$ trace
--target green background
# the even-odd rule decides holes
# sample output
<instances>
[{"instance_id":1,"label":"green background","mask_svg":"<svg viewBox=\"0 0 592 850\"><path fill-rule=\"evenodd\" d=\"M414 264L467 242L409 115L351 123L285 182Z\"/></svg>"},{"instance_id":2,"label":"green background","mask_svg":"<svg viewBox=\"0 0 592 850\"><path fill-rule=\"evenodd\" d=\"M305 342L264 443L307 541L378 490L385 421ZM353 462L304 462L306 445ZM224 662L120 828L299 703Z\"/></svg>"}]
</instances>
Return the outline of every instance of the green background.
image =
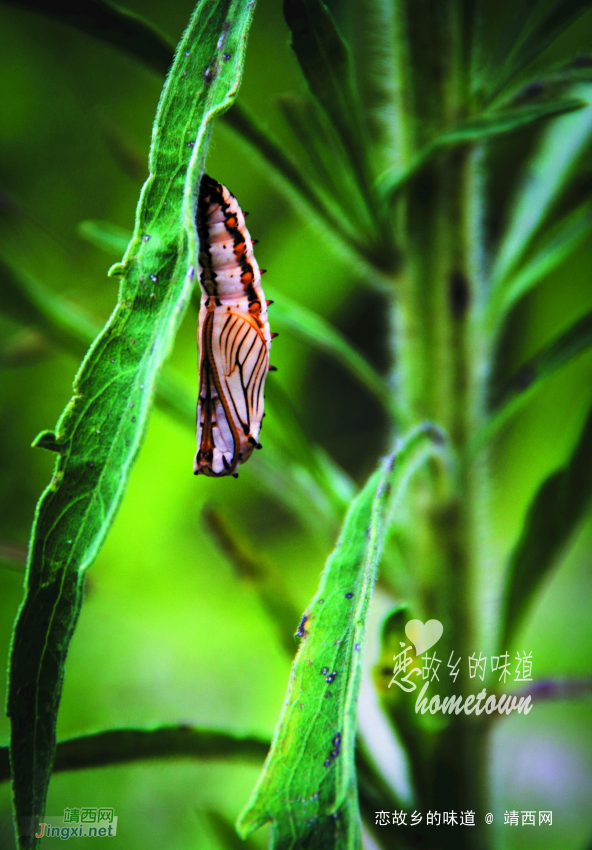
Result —
<instances>
[{"instance_id":1,"label":"green background","mask_svg":"<svg viewBox=\"0 0 592 850\"><path fill-rule=\"evenodd\" d=\"M197 479L191 473L195 447L189 431L156 409L122 506L107 541L89 573L85 605L70 650L58 728L58 738L115 726L185 722L270 737L283 699L290 662L252 588L239 580L207 531L201 515L205 503L218 506L270 568L284 576L295 605L304 611L333 542L334 528L321 533L293 517L247 465L237 481ZM99 218L131 230L162 80L132 60L59 23L0 5L0 227L1 253L103 323L116 303L117 280L105 277L111 259L76 235L79 221ZM501 848L585 848L592 839L592 702L580 701L537 704L528 716L499 720L492 741L492 810ZM385 308L357 270L327 246L317 228L292 208L233 133L221 124L215 130L206 170L236 193L259 245L256 253L272 286L331 319L380 370L387 368ZM257 767L176 761L58 775L52 782L46 813L56 816L72 806L110 806L119 817L117 844L127 849L220 847L204 813L215 809L233 821L246 801L258 773ZM1 317L2 365L0 372L0 544L26 548L36 500L52 474L53 455L29 447L38 431L53 426L69 398L77 361L33 339L40 355L16 366L7 353L23 329ZM550 382L506 430L495 448L493 492L496 526L492 563L514 543L527 504L540 481L569 455L592 397L592 357L587 353ZM311 435L361 484L387 443L386 423L372 398L346 373L285 332L274 344L273 361L280 370L269 379L281 384ZM532 650L534 678L592 675L591 571L592 523L580 531L564 563L545 585L531 618L511 649ZM509 371L592 305L591 245L587 244L519 306L508 331L506 359ZM289 139L274 100L280 93L305 91L277 0L261 0L252 26L241 98L282 138ZM193 8L188 0L141 2L128 2L176 42ZM2 657L7 658L10 633L22 592L22 573L0 567L0 637ZM170 362L196 396L196 313L188 310ZM534 829L501 825L504 809L552 809L554 826ZM12 848L9 788L0 785L0 848ZM574 48L592 29L589 13L563 39ZM499 144L499 172L512 174L512 145ZM8 741L9 721L0 715L0 744ZM100 838L92 846L113 846Z\"/></svg>"}]
</instances>

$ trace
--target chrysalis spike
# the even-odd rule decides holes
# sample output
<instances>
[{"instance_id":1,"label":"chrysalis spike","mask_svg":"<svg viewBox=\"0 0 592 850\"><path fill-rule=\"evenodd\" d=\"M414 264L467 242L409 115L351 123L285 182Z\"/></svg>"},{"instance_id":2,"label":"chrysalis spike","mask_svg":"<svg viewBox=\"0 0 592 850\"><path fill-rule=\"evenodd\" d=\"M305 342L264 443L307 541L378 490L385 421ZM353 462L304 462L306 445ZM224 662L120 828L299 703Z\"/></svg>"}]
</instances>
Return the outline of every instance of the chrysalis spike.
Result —
<instances>
[{"instance_id":1,"label":"chrysalis spike","mask_svg":"<svg viewBox=\"0 0 592 850\"><path fill-rule=\"evenodd\" d=\"M266 300L266 305L269 306L274 304L274 301L272 300Z\"/></svg>"},{"instance_id":2,"label":"chrysalis spike","mask_svg":"<svg viewBox=\"0 0 592 850\"><path fill-rule=\"evenodd\" d=\"M279 336L279 332L271 332L271 334L270 335L272 339L277 338Z\"/></svg>"},{"instance_id":3,"label":"chrysalis spike","mask_svg":"<svg viewBox=\"0 0 592 850\"><path fill-rule=\"evenodd\" d=\"M276 366L270 364L268 368L268 371L272 372L276 372L278 370Z\"/></svg>"}]
</instances>

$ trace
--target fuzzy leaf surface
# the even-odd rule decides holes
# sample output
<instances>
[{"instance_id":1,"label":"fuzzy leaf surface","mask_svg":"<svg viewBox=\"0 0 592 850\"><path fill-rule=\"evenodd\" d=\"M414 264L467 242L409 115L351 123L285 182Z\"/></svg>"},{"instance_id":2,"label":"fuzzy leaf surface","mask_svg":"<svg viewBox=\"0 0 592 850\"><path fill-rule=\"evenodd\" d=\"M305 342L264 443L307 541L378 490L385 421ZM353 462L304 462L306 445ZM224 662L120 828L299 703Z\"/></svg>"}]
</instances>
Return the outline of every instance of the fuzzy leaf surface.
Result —
<instances>
[{"instance_id":1,"label":"fuzzy leaf surface","mask_svg":"<svg viewBox=\"0 0 592 850\"><path fill-rule=\"evenodd\" d=\"M131 467L142 443L159 373L169 352L193 288L197 255L197 234L194 222L196 197L214 117L230 105L240 84L246 41L254 4L243 0L218 0L199 4L181 42L159 103L150 152L150 175L141 192L133 238L117 271L122 275L118 304L106 325L89 350L75 379L73 396L57 424L53 443L59 452L54 475L37 507L30 547L24 598L15 626L10 657L8 712L11 722L11 762L19 848L33 848L37 844L30 820L43 815L55 748L55 730L67 652L81 606L85 572L98 553L122 499Z\"/></svg>"},{"instance_id":2,"label":"fuzzy leaf surface","mask_svg":"<svg viewBox=\"0 0 592 850\"><path fill-rule=\"evenodd\" d=\"M268 821L272 821L272 847L276 850L292 848L360 848L359 821L354 760L357 699L361 673L361 660L366 618L388 522L391 497L395 506L413 472L430 456L442 452L442 435L429 425L411 433L371 477L349 508L337 546L327 561L318 590L303 618L299 631L302 641L292 669L288 690L269 755L251 799L238 824L239 831L244 837Z\"/></svg>"}]
</instances>

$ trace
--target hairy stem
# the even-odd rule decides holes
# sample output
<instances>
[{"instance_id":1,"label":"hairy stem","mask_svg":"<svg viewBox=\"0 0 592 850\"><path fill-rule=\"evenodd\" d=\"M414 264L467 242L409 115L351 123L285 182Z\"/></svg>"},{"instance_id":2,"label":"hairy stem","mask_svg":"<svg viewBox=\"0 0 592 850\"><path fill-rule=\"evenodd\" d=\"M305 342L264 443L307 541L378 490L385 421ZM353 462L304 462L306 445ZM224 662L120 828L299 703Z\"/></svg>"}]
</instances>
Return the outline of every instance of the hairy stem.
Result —
<instances>
[{"instance_id":1,"label":"hairy stem","mask_svg":"<svg viewBox=\"0 0 592 850\"><path fill-rule=\"evenodd\" d=\"M479 608L483 505L486 475L483 459L469 456L468 448L484 417L485 378L479 246L480 195L479 152L469 145L442 155L420 171L401 195L393 214L398 241L403 253L402 269L395 282L394 333L395 387L400 423L405 430L429 419L447 430L456 457L453 469L435 461L416 482L413 492L413 520L408 568L415 577L417 592L412 613L423 620L435 618L444 624L444 634L437 646L437 657L441 662L439 680L429 684L428 697L473 694L476 679L469 680L468 657L484 648ZM466 25L460 3L443 4L433 0L419 4L408 0L399 0L398 62L399 124L404 161L408 163L431 139L464 117L464 36ZM475 811L476 828L434 832L434 846L481 850L487 847L487 834L481 827L485 812L485 731L479 717L462 715L454 716L443 730L427 724L422 716L412 718L424 762L420 790L425 808L441 811ZM461 657L458 678L454 682L446 668L452 652L452 662Z\"/></svg>"}]
</instances>

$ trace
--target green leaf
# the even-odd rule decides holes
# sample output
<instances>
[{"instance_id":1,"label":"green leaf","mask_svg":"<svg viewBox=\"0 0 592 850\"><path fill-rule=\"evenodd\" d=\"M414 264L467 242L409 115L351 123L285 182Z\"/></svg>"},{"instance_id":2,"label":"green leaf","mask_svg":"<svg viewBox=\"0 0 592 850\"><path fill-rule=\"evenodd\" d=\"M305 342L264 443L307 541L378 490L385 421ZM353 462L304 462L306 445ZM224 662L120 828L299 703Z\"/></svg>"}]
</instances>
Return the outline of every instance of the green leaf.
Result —
<instances>
[{"instance_id":1,"label":"green leaf","mask_svg":"<svg viewBox=\"0 0 592 850\"><path fill-rule=\"evenodd\" d=\"M336 549L327 561L318 590L303 618L301 626L302 641L292 669L289 686L270 752L261 776L248 805L238 821L239 834L246 836L268 821L272 821L272 849L277 850L299 846L314 848L352 848L360 846L354 755L356 727L356 705L361 673L361 659L366 617L389 518L390 496L396 504L414 471L429 457L442 452L442 434L431 426L423 426L410 434L371 477L348 511Z\"/></svg>"},{"instance_id":2,"label":"green leaf","mask_svg":"<svg viewBox=\"0 0 592 850\"><path fill-rule=\"evenodd\" d=\"M292 46L310 90L331 121L338 133L345 148L349 152L352 163L361 169L362 181L365 175L362 148L362 129L360 117L359 102L354 87L350 52L348 46L339 33L331 14L322 0L284 0L284 15L292 36Z\"/></svg>"},{"instance_id":3,"label":"green leaf","mask_svg":"<svg viewBox=\"0 0 592 850\"><path fill-rule=\"evenodd\" d=\"M498 112L485 113L458 124L456 127L438 137L425 148L419 152L407 168L388 171L379 178L379 191L384 194L393 194L399 191L430 161L443 150L465 144L476 143L497 136L523 129L535 122L578 110L590 111L589 101L582 98L574 97L543 104L522 106Z\"/></svg>"},{"instance_id":4,"label":"green leaf","mask_svg":"<svg viewBox=\"0 0 592 850\"><path fill-rule=\"evenodd\" d=\"M504 589L502 619L500 633L500 646L507 646L528 612L531 603L542 584L553 568L573 533L584 516L592 496L592 413L590 413L583 428L578 444L565 467L549 476L539 489L528 512L520 538L511 555Z\"/></svg>"},{"instance_id":5,"label":"green leaf","mask_svg":"<svg viewBox=\"0 0 592 850\"><path fill-rule=\"evenodd\" d=\"M501 319L515 303L572 255L592 232L592 203L587 201L561 220L545 234L541 238L536 250L518 270L514 276L508 279L501 294L501 301L498 305L497 322Z\"/></svg>"},{"instance_id":6,"label":"green leaf","mask_svg":"<svg viewBox=\"0 0 592 850\"><path fill-rule=\"evenodd\" d=\"M492 98L503 89L516 75L555 41L562 32L574 22L592 6L591 0L556 0L551 4L539 2L531 3L522 3L510 7L513 14L496 46L486 70L481 75L480 83Z\"/></svg>"},{"instance_id":7,"label":"green leaf","mask_svg":"<svg viewBox=\"0 0 592 850\"><path fill-rule=\"evenodd\" d=\"M194 221L197 191L203 167L213 119L231 104L240 82L253 3L242 0L223 0L198 6L182 40L159 104L150 152L150 176L142 189L133 238L118 270L122 276L119 301L109 321L86 355L74 384L74 394L56 427L55 440L60 450L53 479L38 503L29 553L25 598L17 618L11 649L8 712L11 722L11 755L15 809L20 850L37 846L26 819L43 814L55 748L55 728L68 647L82 603L85 571L97 555L123 497L129 473L144 437L157 377L168 354L193 288L198 247Z\"/></svg>"},{"instance_id":8,"label":"green leaf","mask_svg":"<svg viewBox=\"0 0 592 850\"><path fill-rule=\"evenodd\" d=\"M278 98L278 104L286 121L308 160L308 170L315 174L315 183L326 199L327 205L338 219L344 219L353 233L360 233L366 243L373 239L373 222L351 169L346 153L338 135L323 112L311 98L283 95Z\"/></svg>"},{"instance_id":9,"label":"green leaf","mask_svg":"<svg viewBox=\"0 0 592 850\"><path fill-rule=\"evenodd\" d=\"M140 16L106 0L87 0L74 4L68 0L1 0L6 4L41 13L74 27L118 48L134 55L146 65L161 74L166 74L173 59L173 46L159 31Z\"/></svg>"},{"instance_id":10,"label":"green leaf","mask_svg":"<svg viewBox=\"0 0 592 850\"><path fill-rule=\"evenodd\" d=\"M543 347L521 367L499 394L494 403L497 409L491 420L486 426L487 438L491 439L494 434L543 387L545 382L560 369L592 346L592 310Z\"/></svg>"},{"instance_id":11,"label":"green leaf","mask_svg":"<svg viewBox=\"0 0 592 850\"><path fill-rule=\"evenodd\" d=\"M107 254L118 257L123 256L131 239L131 235L128 230L106 221L88 220L79 223L77 228L78 234L81 238L88 242Z\"/></svg>"},{"instance_id":12,"label":"green leaf","mask_svg":"<svg viewBox=\"0 0 592 850\"><path fill-rule=\"evenodd\" d=\"M268 752L269 742L253 736L239 736L227 732L199 728L186 725L176 726L172 725L148 729L127 728L113 729L67 739L57 743L53 773L78 770L84 770L134 762L159 759L180 758L235 760L260 763ZM0 783L10 780L9 747L0 747Z\"/></svg>"},{"instance_id":13,"label":"green leaf","mask_svg":"<svg viewBox=\"0 0 592 850\"><path fill-rule=\"evenodd\" d=\"M492 300L497 304L508 279L515 271L525 252L541 227L572 173L579 159L586 148L592 135L592 104L573 113L558 118L546 128L536 151L527 164L520 188L514 198L508 224L500 242L491 276ZM571 94L589 102L592 100L592 86L583 84L573 87Z\"/></svg>"},{"instance_id":14,"label":"green leaf","mask_svg":"<svg viewBox=\"0 0 592 850\"><path fill-rule=\"evenodd\" d=\"M334 245L337 239L358 261L373 263L375 259L370 249L353 229L350 224L321 194L314 183L281 144L244 103L236 103L232 109L226 114L224 124L236 132L242 142L246 143L249 154L263 166L265 177L272 180L302 213L309 220L311 212L322 227L330 242Z\"/></svg>"},{"instance_id":15,"label":"green leaf","mask_svg":"<svg viewBox=\"0 0 592 850\"><path fill-rule=\"evenodd\" d=\"M33 326L46 333L49 338L61 345L78 357L84 357L90 344L97 334L99 328L82 311L29 276L17 270L0 258L0 312L27 326Z\"/></svg>"}]
</instances>

